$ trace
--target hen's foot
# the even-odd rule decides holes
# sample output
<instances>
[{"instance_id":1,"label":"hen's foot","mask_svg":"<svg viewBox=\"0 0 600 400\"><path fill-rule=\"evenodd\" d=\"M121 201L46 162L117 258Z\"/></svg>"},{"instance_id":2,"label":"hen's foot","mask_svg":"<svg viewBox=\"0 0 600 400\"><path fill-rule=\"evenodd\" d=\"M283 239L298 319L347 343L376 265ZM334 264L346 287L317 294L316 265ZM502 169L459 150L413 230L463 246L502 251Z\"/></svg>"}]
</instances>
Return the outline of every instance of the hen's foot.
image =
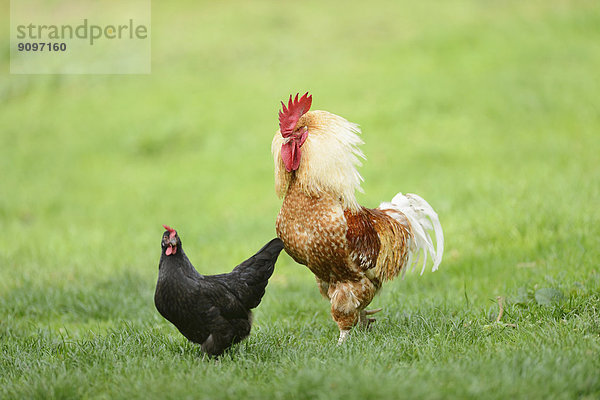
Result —
<instances>
[{"instance_id":1,"label":"hen's foot","mask_svg":"<svg viewBox=\"0 0 600 400\"><path fill-rule=\"evenodd\" d=\"M377 313L381 311L382 311L382 307L377 309L369 310L361 310L359 314L359 317L358 324L361 328L365 329L369 329L372 323L373 323L377 320L374 318L369 316Z\"/></svg>"}]
</instances>

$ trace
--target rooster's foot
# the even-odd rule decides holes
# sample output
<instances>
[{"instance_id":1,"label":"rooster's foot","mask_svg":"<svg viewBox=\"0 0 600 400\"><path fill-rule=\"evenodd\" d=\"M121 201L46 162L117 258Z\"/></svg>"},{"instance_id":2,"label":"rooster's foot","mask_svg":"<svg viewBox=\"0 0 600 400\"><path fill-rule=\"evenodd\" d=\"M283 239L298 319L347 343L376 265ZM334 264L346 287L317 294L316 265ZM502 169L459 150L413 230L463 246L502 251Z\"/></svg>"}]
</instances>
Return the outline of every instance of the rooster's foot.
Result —
<instances>
[{"instance_id":1,"label":"rooster's foot","mask_svg":"<svg viewBox=\"0 0 600 400\"><path fill-rule=\"evenodd\" d=\"M374 318L369 316L379 312L382 311L382 307L377 309L369 310L361 310L359 316L358 325L362 328L366 329L370 328L371 324L375 322L377 320Z\"/></svg>"},{"instance_id":2,"label":"rooster's foot","mask_svg":"<svg viewBox=\"0 0 600 400\"><path fill-rule=\"evenodd\" d=\"M345 342L350 331L351 330L340 330L340 335L338 341L338 345L342 345Z\"/></svg>"}]
</instances>

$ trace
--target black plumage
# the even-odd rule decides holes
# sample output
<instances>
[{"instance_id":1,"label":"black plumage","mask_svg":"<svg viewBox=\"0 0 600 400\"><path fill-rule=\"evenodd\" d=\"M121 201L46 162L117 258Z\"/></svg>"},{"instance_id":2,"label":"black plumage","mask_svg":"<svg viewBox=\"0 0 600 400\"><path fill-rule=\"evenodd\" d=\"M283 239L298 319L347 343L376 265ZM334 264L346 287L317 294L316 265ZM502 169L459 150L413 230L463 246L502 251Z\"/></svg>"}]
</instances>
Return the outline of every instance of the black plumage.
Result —
<instances>
[{"instance_id":1,"label":"black plumage","mask_svg":"<svg viewBox=\"0 0 600 400\"><path fill-rule=\"evenodd\" d=\"M206 276L199 274L183 251L180 239L175 230L165 226L167 230L163 235L162 244L162 252L159 264L159 274L155 294L155 306L162 316L174 324L188 340L200 344L203 351L212 356L219 356L230 346L239 342L249 335L252 321L252 314L250 310L258 306L264 294L267 283L274 270L274 265L283 247L281 239L273 239L251 257L234 268L232 272L225 274Z\"/></svg>"}]
</instances>

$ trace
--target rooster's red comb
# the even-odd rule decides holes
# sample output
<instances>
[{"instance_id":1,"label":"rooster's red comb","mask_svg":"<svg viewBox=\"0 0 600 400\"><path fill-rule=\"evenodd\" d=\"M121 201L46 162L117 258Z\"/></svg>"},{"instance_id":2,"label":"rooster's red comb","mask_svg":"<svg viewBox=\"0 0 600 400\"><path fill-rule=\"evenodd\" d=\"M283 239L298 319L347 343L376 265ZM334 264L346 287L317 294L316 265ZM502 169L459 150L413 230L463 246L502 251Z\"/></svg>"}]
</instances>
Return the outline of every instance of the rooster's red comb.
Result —
<instances>
[{"instance_id":1,"label":"rooster's red comb","mask_svg":"<svg viewBox=\"0 0 600 400\"><path fill-rule=\"evenodd\" d=\"M306 93L299 99L299 92L293 100L291 95L290 95L287 107L282 101L282 109L279 113L279 119L280 131L283 137L287 137L291 135L300 117L310 109L312 102L312 95Z\"/></svg>"},{"instance_id":2,"label":"rooster's red comb","mask_svg":"<svg viewBox=\"0 0 600 400\"><path fill-rule=\"evenodd\" d=\"M176 234L176 230L167 225L162 224L164 225L163 226L166 230L170 232L170 238L173 238Z\"/></svg>"}]
</instances>

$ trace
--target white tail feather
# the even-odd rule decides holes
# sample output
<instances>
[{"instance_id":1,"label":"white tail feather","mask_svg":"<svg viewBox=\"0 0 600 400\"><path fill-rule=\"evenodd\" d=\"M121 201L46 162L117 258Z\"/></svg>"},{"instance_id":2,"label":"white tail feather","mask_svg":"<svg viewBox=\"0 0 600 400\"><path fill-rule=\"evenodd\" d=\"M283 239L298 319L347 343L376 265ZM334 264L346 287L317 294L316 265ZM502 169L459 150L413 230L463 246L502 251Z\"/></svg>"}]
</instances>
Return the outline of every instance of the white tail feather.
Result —
<instances>
[{"instance_id":1,"label":"white tail feather","mask_svg":"<svg viewBox=\"0 0 600 400\"><path fill-rule=\"evenodd\" d=\"M428 254L432 256L433 264L432 271L436 271L441 262L444 248L444 240L442 228L437 214L429 204L422 198L415 194L405 194L399 193L389 202L380 203L382 204L378 207L398 221L403 224L409 223L412 234L412 240L409 246L409 256L407 267L413 270L423 253L423 261L421 271L422 275L424 271L427 263ZM433 231L435 238L435 247L432 239L428 231ZM405 273L406 268L401 272Z\"/></svg>"}]
</instances>

